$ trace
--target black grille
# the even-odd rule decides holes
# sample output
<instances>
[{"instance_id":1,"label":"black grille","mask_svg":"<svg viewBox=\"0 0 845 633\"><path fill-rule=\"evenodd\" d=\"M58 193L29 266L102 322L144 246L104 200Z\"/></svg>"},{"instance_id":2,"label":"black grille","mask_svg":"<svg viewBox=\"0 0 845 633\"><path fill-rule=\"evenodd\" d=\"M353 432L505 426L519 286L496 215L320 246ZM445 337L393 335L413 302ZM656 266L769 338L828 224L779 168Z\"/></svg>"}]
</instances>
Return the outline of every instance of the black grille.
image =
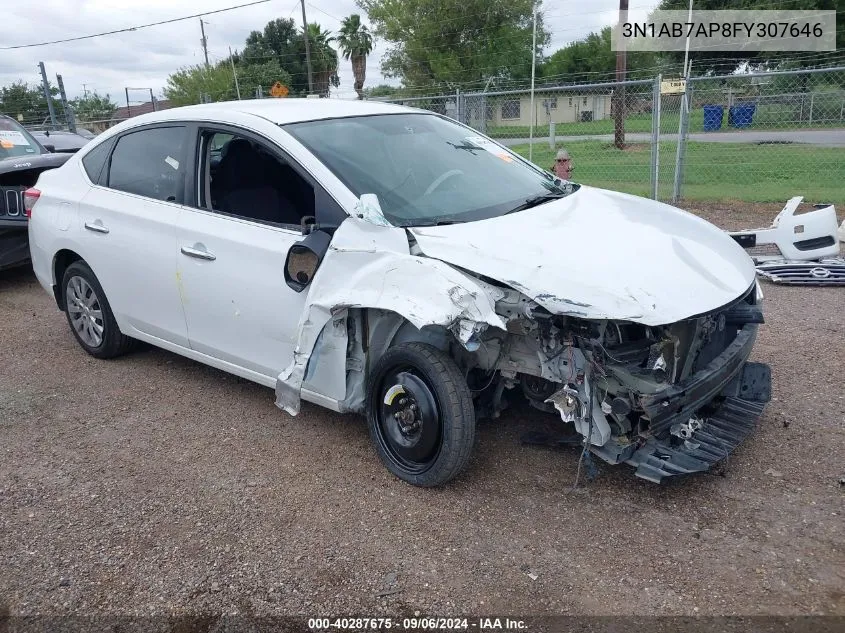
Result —
<instances>
[{"instance_id":1,"label":"black grille","mask_svg":"<svg viewBox=\"0 0 845 633\"><path fill-rule=\"evenodd\" d=\"M9 218L25 218L25 211L23 197L24 188L19 187L0 187L0 217Z\"/></svg>"}]
</instances>

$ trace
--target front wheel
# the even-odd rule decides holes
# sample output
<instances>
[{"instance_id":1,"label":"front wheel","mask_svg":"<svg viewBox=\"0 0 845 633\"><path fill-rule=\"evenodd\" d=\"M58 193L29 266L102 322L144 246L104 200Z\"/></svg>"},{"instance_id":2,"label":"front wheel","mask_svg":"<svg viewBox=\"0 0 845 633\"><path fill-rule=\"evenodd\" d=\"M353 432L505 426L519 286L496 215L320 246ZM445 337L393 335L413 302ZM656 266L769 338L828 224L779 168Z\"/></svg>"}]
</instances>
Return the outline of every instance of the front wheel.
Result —
<instances>
[{"instance_id":1,"label":"front wheel","mask_svg":"<svg viewBox=\"0 0 845 633\"><path fill-rule=\"evenodd\" d=\"M381 460L393 474L413 485L431 487L446 483L459 474L467 465L475 436L475 416L471 394L462 373L450 357L433 346L420 343L404 343L389 349L378 362L369 377L367 399L367 416L370 433Z\"/></svg>"}]
</instances>

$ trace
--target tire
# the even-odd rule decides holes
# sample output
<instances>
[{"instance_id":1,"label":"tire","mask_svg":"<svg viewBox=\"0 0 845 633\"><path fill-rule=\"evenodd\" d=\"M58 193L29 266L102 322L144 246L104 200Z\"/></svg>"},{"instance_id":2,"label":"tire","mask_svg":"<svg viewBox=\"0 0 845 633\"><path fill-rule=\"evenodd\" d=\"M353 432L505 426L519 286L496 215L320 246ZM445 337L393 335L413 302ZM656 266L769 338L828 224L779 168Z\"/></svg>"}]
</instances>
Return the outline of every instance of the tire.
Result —
<instances>
[{"instance_id":1,"label":"tire","mask_svg":"<svg viewBox=\"0 0 845 633\"><path fill-rule=\"evenodd\" d=\"M381 461L394 475L415 486L432 487L444 484L458 475L467 466L475 437L475 415L471 393L459 368L449 356L432 346L420 343L404 343L389 349L376 364L369 376L367 391L367 419L371 437Z\"/></svg>"},{"instance_id":2,"label":"tire","mask_svg":"<svg viewBox=\"0 0 845 633\"><path fill-rule=\"evenodd\" d=\"M62 281L62 298L64 310L71 330L78 343L88 354L101 359L113 358L124 354L133 348L135 341L121 333L101 285L88 265L82 261L76 261L66 268Z\"/></svg>"}]
</instances>

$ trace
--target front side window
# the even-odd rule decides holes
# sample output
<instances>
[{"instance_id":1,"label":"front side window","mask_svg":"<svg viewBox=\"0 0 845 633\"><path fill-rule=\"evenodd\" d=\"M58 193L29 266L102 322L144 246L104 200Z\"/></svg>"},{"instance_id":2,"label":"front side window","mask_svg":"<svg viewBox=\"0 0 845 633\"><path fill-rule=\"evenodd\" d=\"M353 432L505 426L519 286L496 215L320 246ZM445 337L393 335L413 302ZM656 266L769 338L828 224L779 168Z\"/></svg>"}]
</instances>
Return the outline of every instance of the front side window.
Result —
<instances>
[{"instance_id":1,"label":"front side window","mask_svg":"<svg viewBox=\"0 0 845 633\"><path fill-rule=\"evenodd\" d=\"M540 198L567 195L573 187L564 188L549 174L528 164L506 149L462 126L432 114L393 114L352 117L288 124L283 128L304 145L356 195L375 194L383 214L393 225L402 226L478 220L497 216L541 203Z\"/></svg>"},{"instance_id":2,"label":"front side window","mask_svg":"<svg viewBox=\"0 0 845 633\"><path fill-rule=\"evenodd\" d=\"M7 158L26 156L41 154L42 150L37 142L22 126L15 121L9 118L0 116L0 160Z\"/></svg>"},{"instance_id":3,"label":"front side window","mask_svg":"<svg viewBox=\"0 0 845 633\"><path fill-rule=\"evenodd\" d=\"M183 126L171 126L159 128L152 128L130 133L119 138L112 154L109 168L108 187L158 200L172 202L181 202L183 197L185 168L185 148L187 140L187 129Z\"/></svg>"},{"instance_id":4,"label":"front side window","mask_svg":"<svg viewBox=\"0 0 845 633\"><path fill-rule=\"evenodd\" d=\"M202 133L202 150L199 199L199 207L255 221L283 225L299 225L302 217L315 215L315 189L287 163L265 145L249 138L227 132L209 130Z\"/></svg>"}]
</instances>

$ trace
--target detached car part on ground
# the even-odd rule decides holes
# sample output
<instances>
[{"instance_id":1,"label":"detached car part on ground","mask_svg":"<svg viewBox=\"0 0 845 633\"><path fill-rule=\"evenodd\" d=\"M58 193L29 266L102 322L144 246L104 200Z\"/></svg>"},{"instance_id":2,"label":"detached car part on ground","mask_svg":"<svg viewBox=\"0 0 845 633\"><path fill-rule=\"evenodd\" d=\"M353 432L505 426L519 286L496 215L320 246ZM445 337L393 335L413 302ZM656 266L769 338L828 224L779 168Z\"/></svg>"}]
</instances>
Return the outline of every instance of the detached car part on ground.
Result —
<instances>
[{"instance_id":1,"label":"detached car part on ground","mask_svg":"<svg viewBox=\"0 0 845 633\"><path fill-rule=\"evenodd\" d=\"M732 232L731 236L752 256L760 276L774 283L789 285L822 285L845 286L845 260L840 255L840 240L845 241L845 220L838 230L834 205L817 205L815 210L795 215L803 198L795 197L790 199L768 228Z\"/></svg>"},{"instance_id":2,"label":"detached car part on ground","mask_svg":"<svg viewBox=\"0 0 845 633\"><path fill-rule=\"evenodd\" d=\"M35 184L41 172L61 166L70 156L50 153L42 146L21 126L11 118L0 115L0 270L22 265L29 261L29 248L27 234L27 201L23 193Z\"/></svg>"},{"instance_id":3,"label":"detached car part on ground","mask_svg":"<svg viewBox=\"0 0 845 633\"><path fill-rule=\"evenodd\" d=\"M563 182L474 131L438 115L385 104L301 100L265 101L185 107L136 118L111 129L61 169L43 176L30 227L34 269L41 284L55 296L82 348L103 359L126 352L134 337L276 388L276 405L295 416L304 400L338 411L364 414L381 461L398 477L419 486L441 485L459 474L470 461L477 416L499 417L507 392L523 394L542 416L582 437L586 449L612 464L629 463L640 477L660 483L666 477L706 471L725 458L750 434L771 392L769 367L748 361L763 315L753 262L728 235L700 218L652 200ZM168 205L173 216L156 212L156 223L182 214L154 243L167 246L159 262L149 242L138 245L123 217L144 218L144 199L108 189L109 152L127 137L164 125L180 125L196 134L177 154L162 154L165 173L186 169L189 182L207 183L205 128L225 126L247 157L252 133L275 145L297 171L313 176L318 192L315 216L302 218L302 234L283 249L284 277L255 279L256 270L276 271L260 257L293 234L270 226L272 240L244 246L248 265L232 250L239 237L264 226L202 207L202 192L216 186L186 186L185 201L155 201L155 210ZM129 305L138 290L127 287L127 274L157 292L175 281L191 344L167 339L170 325L148 308L148 301ZM257 371L261 352L296 341L274 375ZM126 245L111 252L128 257L127 246L144 251L144 267L129 266L103 256L110 244ZM207 332L245 343L218 353L215 340L203 339L201 319L220 312ZM279 297L278 310L261 322L258 309ZM156 226L143 220L148 241ZM61 204L76 200L78 215ZM244 284L257 288L245 299ZM209 283L191 284L200 273Z\"/></svg>"}]
</instances>

